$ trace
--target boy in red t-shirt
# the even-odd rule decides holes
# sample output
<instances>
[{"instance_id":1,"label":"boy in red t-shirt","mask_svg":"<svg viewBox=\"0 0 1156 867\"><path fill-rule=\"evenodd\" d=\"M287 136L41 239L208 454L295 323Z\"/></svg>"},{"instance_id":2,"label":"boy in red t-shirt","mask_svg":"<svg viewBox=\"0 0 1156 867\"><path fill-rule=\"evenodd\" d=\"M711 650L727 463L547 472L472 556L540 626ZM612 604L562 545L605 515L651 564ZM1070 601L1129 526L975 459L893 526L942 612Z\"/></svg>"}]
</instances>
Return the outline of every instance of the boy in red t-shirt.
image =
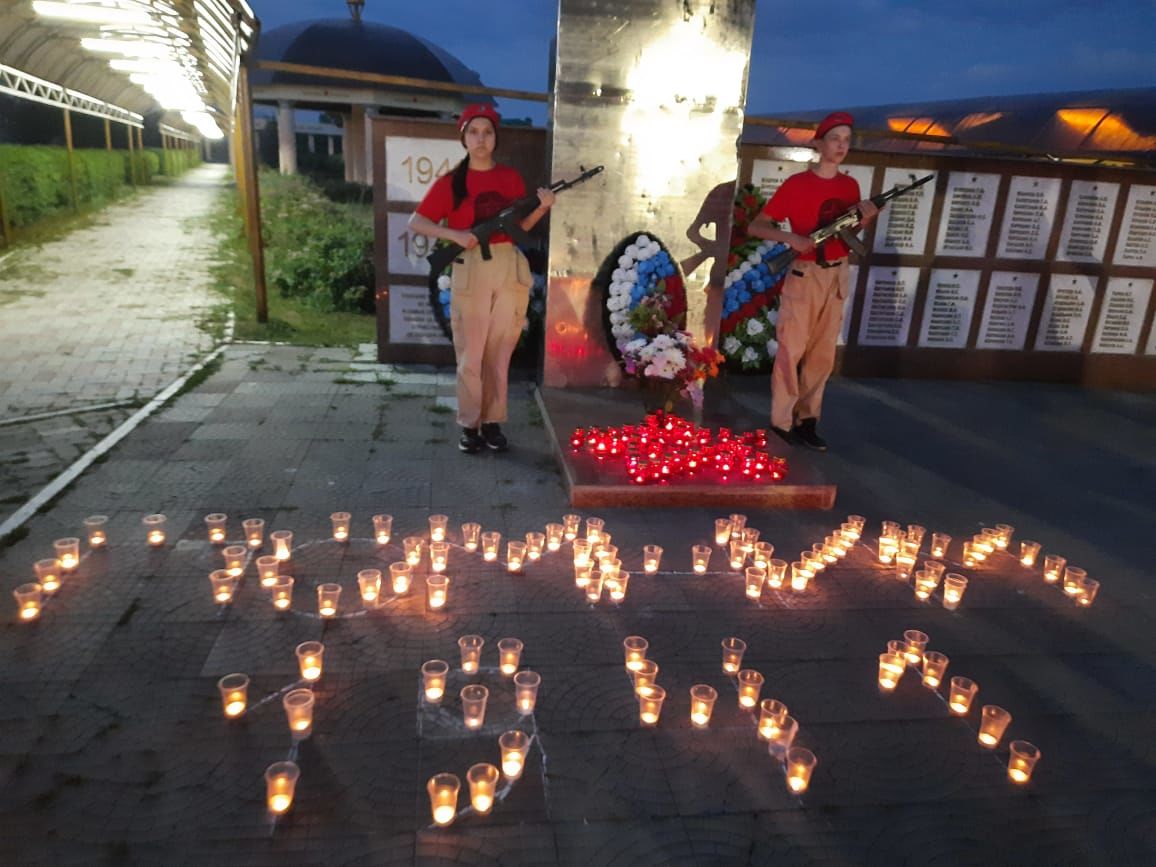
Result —
<instances>
[{"instance_id":1,"label":"boy in red t-shirt","mask_svg":"<svg viewBox=\"0 0 1156 867\"><path fill-rule=\"evenodd\" d=\"M841 329L844 303L849 287L848 247L838 238L829 239L817 247L809 235L852 207L858 208L865 226L878 212L871 200L863 200L856 179L838 171L850 148L853 119L846 112L835 112L825 117L816 130L814 145L820 157L817 164L785 180L747 230L752 236L787 245L800 253L783 283L776 333L778 344L771 380L772 398L771 429L789 444L800 444L824 452L828 446L816 430L825 386L834 366L837 337ZM789 221L789 231L778 226Z\"/></svg>"},{"instance_id":2,"label":"boy in red t-shirt","mask_svg":"<svg viewBox=\"0 0 1156 867\"><path fill-rule=\"evenodd\" d=\"M509 446L499 424L507 420L508 367L524 323L532 277L525 257L506 233L496 233L489 239L491 259L482 259L479 239L469 230L479 222L496 216L504 207L525 196L525 185L517 170L494 161L500 117L491 106L478 104L465 107L459 122L459 130L467 155L452 172L435 180L408 222L411 230L432 238L448 240L465 248L452 265L450 316L457 367L458 422L463 427L458 449L471 455L485 448L504 452ZM538 188L539 206L522 219L521 228L528 231L547 213L556 195L548 188Z\"/></svg>"}]
</instances>

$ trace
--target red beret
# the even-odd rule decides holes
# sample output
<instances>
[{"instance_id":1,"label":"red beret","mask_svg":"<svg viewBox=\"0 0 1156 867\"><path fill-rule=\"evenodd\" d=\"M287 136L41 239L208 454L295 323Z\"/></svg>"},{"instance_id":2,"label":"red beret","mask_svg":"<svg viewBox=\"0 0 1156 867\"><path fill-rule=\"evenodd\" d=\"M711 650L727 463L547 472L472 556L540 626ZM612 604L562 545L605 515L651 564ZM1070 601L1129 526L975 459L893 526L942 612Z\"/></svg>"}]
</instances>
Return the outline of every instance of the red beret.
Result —
<instances>
[{"instance_id":1,"label":"red beret","mask_svg":"<svg viewBox=\"0 0 1156 867\"><path fill-rule=\"evenodd\" d=\"M814 139L821 139L833 128L844 125L849 127L853 127L853 118L849 113L843 112L834 112L827 115L819 124L815 132Z\"/></svg>"},{"instance_id":2,"label":"red beret","mask_svg":"<svg viewBox=\"0 0 1156 867\"><path fill-rule=\"evenodd\" d=\"M496 130L500 122L500 117L491 104L470 104L465 107L462 112L459 119L459 132L463 133L471 120L480 117L488 119Z\"/></svg>"}]
</instances>

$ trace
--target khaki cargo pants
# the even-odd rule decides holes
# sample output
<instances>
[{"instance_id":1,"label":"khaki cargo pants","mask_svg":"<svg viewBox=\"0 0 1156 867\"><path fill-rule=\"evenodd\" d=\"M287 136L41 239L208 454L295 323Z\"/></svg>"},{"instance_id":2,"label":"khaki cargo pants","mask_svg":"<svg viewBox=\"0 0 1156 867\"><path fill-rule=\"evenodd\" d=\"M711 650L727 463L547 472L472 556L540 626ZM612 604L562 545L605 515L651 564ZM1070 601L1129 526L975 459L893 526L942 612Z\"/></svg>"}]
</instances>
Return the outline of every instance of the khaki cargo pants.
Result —
<instances>
[{"instance_id":1,"label":"khaki cargo pants","mask_svg":"<svg viewBox=\"0 0 1156 867\"><path fill-rule=\"evenodd\" d=\"M451 324L457 367L458 422L462 427L477 428L481 423L507 421L508 370L511 357L523 329L532 281L529 265L524 255L511 243L498 243L491 247L492 259L483 260L479 247L460 254L452 267L451 288Z\"/></svg>"},{"instance_id":2,"label":"khaki cargo pants","mask_svg":"<svg viewBox=\"0 0 1156 867\"><path fill-rule=\"evenodd\" d=\"M844 306L849 286L849 264L845 261L833 267L823 268L813 261L795 261L784 282L776 332L779 347L774 363L771 380L772 398L771 425L788 431L801 419L820 417L825 386L834 366L837 339L842 325Z\"/></svg>"}]
</instances>

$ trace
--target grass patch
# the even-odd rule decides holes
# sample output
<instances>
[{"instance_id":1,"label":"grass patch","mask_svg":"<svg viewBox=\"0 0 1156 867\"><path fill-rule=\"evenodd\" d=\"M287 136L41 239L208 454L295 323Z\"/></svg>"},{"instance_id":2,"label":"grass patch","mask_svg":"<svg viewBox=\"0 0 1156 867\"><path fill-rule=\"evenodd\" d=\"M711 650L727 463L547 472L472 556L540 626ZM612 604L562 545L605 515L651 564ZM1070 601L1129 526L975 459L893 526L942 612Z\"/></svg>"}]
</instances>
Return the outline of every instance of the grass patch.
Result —
<instances>
[{"instance_id":1,"label":"grass patch","mask_svg":"<svg viewBox=\"0 0 1156 867\"><path fill-rule=\"evenodd\" d=\"M445 415L451 415L456 411L452 408L442 404L435 404L430 407L428 411L434 414Z\"/></svg>"},{"instance_id":2,"label":"grass patch","mask_svg":"<svg viewBox=\"0 0 1156 867\"><path fill-rule=\"evenodd\" d=\"M222 356L217 356L210 361L188 379L178 392L173 396L173 400L195 389L220 370L222 366Z\"/></svg>"},{"instance_id":3,"label":"grass patch","mask_svg":"<svg viewBox=\"0 0 1156 867\"><path fill-rule=\"evenodd\" d=\"M21 541L29 535L29 529L25 526L20 526L0 538L0 550L10 547Z\"/></svg>"},{"instance_id":4,"label":"grass patch","mask_svg":"<svg viewBox=\"0 0 1156 867\"><path fill-rule=\"evenodd\" d=\"M358 344L376 342L376 318L369 314L321 311L298 299L282 297L270 283L267 291L268 321L260 324L256 319L256 294L251 261L237 205L236 190L226 189L220 193L209 218L209 227L217 242L215 261L210 268L214 288L225 296L235 315L235 336L237 340L285 342L309 346L339 346L355 348Z\"/></svg>"}]
</instances>

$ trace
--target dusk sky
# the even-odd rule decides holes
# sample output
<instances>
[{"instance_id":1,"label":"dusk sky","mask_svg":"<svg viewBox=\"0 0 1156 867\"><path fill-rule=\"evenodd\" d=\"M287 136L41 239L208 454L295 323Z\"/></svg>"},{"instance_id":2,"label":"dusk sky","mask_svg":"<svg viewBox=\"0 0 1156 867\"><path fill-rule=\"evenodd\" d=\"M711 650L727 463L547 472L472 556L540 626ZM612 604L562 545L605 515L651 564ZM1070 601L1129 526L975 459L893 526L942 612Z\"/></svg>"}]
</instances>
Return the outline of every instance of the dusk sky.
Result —
<instances>
[{"instance_id":1,"label":"dusk sky","mask_svg":"<svg viewBox=\"0 0 1156 867\"><path fill-rule=\"evenodd\" d=\"M787 114L791 111L997 95L1156 86L1156 0L958 0L946 3L927 0L852 0L823 4L785 0L758 0L747 109L750 114ZM546 91L549 42L555 32L557 3L552 0L367 0L364 18L398 27L434 42L477 71L487 86ZM265 29L304 19L349 16L344 0L250 0ZM504 114L544 120L544 108L531 103L499 101Z\"/></svg>"}]
</instances>

